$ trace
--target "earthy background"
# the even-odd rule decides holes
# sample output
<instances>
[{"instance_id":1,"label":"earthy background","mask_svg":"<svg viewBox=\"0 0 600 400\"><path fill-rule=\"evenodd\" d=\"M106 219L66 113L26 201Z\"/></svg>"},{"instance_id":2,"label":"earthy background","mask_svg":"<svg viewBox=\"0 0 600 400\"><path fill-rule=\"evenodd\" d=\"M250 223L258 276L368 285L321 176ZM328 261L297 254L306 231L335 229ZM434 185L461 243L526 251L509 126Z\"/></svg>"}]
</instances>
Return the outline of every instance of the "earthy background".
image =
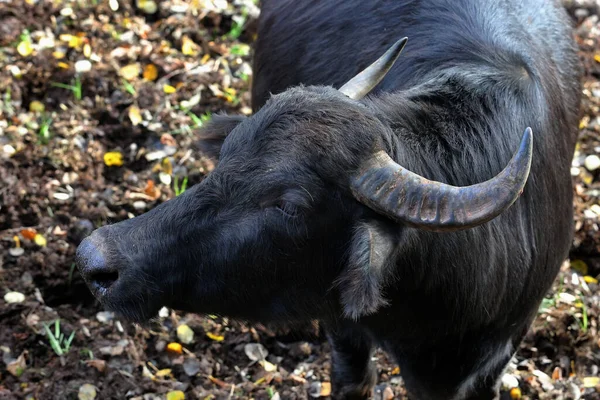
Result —
<instances>
[{"instance_id":1,"label":"earthy background","mask_svg":"<svg viewBox=\"0 0 600 400\"><path fill-rule=\"evenodd\" d=\"M130 325L103 311L91 296L73 265L74 248L92 228L143 213L201 180L213 164L193 148L194 132L217 111L250 114L251 48L259 9L253 0L128 1L124 0L0 0L0 351L0 399L250 399L302 399L329 395L329 349L317 325L294 330L244 324L211 316L201 317L163 310L159 319L146 328ZM504 397L535 399L600 399L598 318L600 307L597 278L600 272L600 159L596 156L600 151L600 62L598 1L565 1L575 25L585 76L580 142L572 166L575 196L576 235L571 254L541 308L537 320L503 379ZM378 398L404 397L400 370L382 353L376 353L379 376Z\"/></svg>"}]
</instances>

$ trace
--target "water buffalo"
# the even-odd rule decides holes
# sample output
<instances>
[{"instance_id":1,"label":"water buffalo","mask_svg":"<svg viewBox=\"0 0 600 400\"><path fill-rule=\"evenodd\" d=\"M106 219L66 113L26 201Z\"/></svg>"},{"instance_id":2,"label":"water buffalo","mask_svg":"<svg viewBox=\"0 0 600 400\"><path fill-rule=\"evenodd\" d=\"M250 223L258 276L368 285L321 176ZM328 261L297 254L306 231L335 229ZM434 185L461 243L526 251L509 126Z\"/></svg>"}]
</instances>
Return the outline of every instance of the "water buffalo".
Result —
<instances>
[{"instance_id":1,"label":"water buffalo","mask_svg":"<svg viewBox=\"0 0 600 400\"><path fill-rule=\"evenodd\" d=\"M204 180L181 195L136 218L99 228L76 251L79 270L103 306L135 321L146 321L163 306L192 312L220 314L251 321L322 320L327 329L332 349L332 384L337 398L360 399L369 397L377 375L370 359L374 346L381 346L396 358L409 393L418 399L492 399L498 396L499 377L528 328L568 252L572 237L572 189L569 168L575 143L580 92L579 68L570 23L557 0L322 0L318 1L264 0L258 26L252 95L255 112L251 117L217 115L201 134L204 150L219 159L215 169Z\"/></svg>"}]
</instances>

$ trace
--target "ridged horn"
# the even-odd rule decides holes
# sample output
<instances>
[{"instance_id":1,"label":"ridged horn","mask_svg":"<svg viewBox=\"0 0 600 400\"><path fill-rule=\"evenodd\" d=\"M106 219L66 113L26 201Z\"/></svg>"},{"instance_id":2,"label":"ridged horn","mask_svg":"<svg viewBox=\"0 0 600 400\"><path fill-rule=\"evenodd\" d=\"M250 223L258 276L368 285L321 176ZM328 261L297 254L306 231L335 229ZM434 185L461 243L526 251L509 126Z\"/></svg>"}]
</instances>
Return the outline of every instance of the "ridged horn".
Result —
<instances>
[{"instance_id":1,"label":"ridged horn","mask_svg":"<svg viewBox=\"0 0 600 400\"><path fill-rule=\"evenodd\" d=\"M404 47L408 39L405 37L394 44L377 60L350 80L338 90L350 98L358 100L367 94L384 78L386 74L396 61Z\"/></svg>"},{"instance_id":2,"label":"ridged horn","mask_svg":"<svg viewBox=\"0 0 600 400\"><path fill-rule=\"evenodd\" d=\"M496 217L509 208L521 194L528 178L531 166L533 145L532 128L526 128L519 148L508 164L499 174L487 181L466 187L458 187L426 179L404 168L391 159L385 151L379 151L365 162L350 182L352 193L356 199L375 211L397 222L418 228L435 231L453 231L471 228L489 221Z\"/></svg>"}]
</instances>

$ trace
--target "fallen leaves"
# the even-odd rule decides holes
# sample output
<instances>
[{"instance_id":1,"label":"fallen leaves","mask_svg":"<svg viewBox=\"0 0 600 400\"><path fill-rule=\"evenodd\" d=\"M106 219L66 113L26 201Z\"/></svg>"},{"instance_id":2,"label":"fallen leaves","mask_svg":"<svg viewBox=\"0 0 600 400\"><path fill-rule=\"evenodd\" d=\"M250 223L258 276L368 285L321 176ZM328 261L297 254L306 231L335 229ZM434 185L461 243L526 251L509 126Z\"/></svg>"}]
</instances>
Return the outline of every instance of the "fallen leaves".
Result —
<instances>
[{"instance_id":1,"label":"fallen leaves","mask_svg":"<svg viewBox=\"0 0 600 400\"><path fill-rule=\"evenodd\" d=\"M146 81L154 81L157 79L158 75L158 71L157 67L153 64L148 64L144 67L143 74L143 79Z\"/></svg>"},{"instance_id":2,"label":"fallen leaves","mask_svg":"<svg viewBox=\"0 0 600 400\"><path fill-rule=\"evenodd\" d=\"M143 119L141 113L140 108L135 105L131 105L133 106L129 107L128 115L132 125L136 126L141 123Z\"/></svg>"},{"instance_id":3,"label":"fallen leaves","mask_svg":"<svg viewBox=\"0 0 600 400\"><path fill-rule=\"evenodd\" d=\"M140 72L140 65L137 63L133 63L135 64L130 64L120 68L119 73L119 75L128 81L131 81L135 79L139 76Z\"/></svg>"},{"instance_id":4,"label":"fallen leaves","mask_svg":"<svg viewBox=\"0 0 600 400\"><path fill-rule=\"evenodd\" d=\"M114 166L115 166L119 167L123 165L123 155L119 152L106 152L103 157L105 165L109 167Z\"/></svg>"},{"instance_id":5,"label":"fallen leaves","mask_svg":"<svg viewBox=\"0 0 600 400\"><path fill-rule=\"evenodd\" d=\"M226 338L222 335L214 334L210 332L207 332L206 335L209 338L214 341L220 342L224 340Z\"/></svg>"},{"instance_id":6,"label":"fallen leaves","mask_svg":"<svg viewBox=\"0 0 600 400\"><path fill-rule=\"evenodd\" d=\"M172 353L178 354L182 354L183 352L183 347L180 343L172 342L167 345L167 350Z\"/></svg>"},{"instance_id":7,"label":"fallen leaves","mask_svg":"<svg viewBox=\"0 0 600 400\"><path fill-rule=\"evenodd\" d=\"M194 332L188 325L184 324L177 326L177 336L180 341L184 344L189 344L193 342L194 336Z\"/></svg>"}]
</instances>

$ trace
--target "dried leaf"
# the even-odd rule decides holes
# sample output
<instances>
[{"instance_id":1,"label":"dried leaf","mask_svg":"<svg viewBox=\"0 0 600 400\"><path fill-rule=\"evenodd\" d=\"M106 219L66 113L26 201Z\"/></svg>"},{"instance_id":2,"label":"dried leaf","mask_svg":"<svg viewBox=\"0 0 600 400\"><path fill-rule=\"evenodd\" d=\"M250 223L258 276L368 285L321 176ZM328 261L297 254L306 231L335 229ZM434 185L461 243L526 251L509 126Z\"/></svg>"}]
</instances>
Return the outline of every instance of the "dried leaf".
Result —
<instances>
[{"instance_id":1,"label":"dried leaf","mask_svg":"<svg viewBox=\"0 0 600 400\"><path fill-rule=\"evenodd\" d=\"M37 234L37 232L35 229L31 228L25 228L24 230L23 228L20 232L23 237L28 240L33 240Z\"/></svg>"},{"instance_id":2,"label":"dried leaf","mask_svg":"<svg viewBox=\"0 0 600 400\"><path fill-rule=\"evenodd\" d=\"M399 366L396 366L391 372L392 375L398 375L400 374L400 370Z\"/></svg>"},{"instance_id":3,"label":"dried leaf","mask_svg":"<svg viewBox=\"0 0 600 400\"><path fill-rule=\"evenodd\" d=\"M185 400L185 395L183 391L176 390L178 391L172 391L168 392L166 396L166 400Z\"/></svg>"},{"instance_id":4,"label":"dried leaf","mask_svg":"<svg viewBox=\"0 0 600 400\"><path fill-rule=\"evenodd\" d=\"M588 388L593 388L599 385L600 385L600 377L596 377L590 376L589 377L585 377L582 379L583 383L583 387Z\"/></svg>"},{"instance_id":5,"label":"dried leaf","mask_svg":"<svg viewBox=\"0 0 600 400\"><path fill-rule=\"evenodd\" d=\"M153 181L151 180L147 180L147 184L144 190L144 193L149 196L154 200L158 199L160 196L160 189L156 187Z\"/></svg>"},{"instance_id":6,"label":"dried leaf","mask_svg":"<svg viewBox=\"0 0 600 400\"><path fill-rule=\"evenodd\" d=\"M161 168L163 172L169 175L172 175L173 171L173 167L171 161L168 159L170 158L164 158L161 163Z\"/></svg>"},{"instance_id":7,"label":"dried leaf","mask_svg":"<svg viewBox=\"0 0 600 400\"><path fill-rule=\"evenodd\" d=\"M20 377L23 373L24 372L26 367L25 356L27 353L27 351L24 351L17 359L7 364L6 368L8 372L12 375L16 377Z\"/></svg>"},{"instance_id":8,"label":"dried leaf","mask_svg":"<svg viewBox=\"0 0 600 400\"><path fill-rule=\"evenodd\" d=\"M172 370L168 368L164 369L162 369L156 372L155 375L157 377L164 377L169 376L172 374Z\"/></svg>"},{"instance_id":9,"label":"dried leaf","mask_svg":"<svg viewBox=\"0 0 600 400\"><path fill-rule=\"evenodd\" d=\"M142 120L141 112L138 106L132 105L129 109L128 114L129 118L134 126L136 126L141 123L143 119Z\"/></svg>"},{"instance_id":10,"label":"dried leaf","mask_svg":"<svg viewBox=\"0 0 600 400\"><path fill-rule=\"evenodd\" d=\"M223 341L224 340L224 336L222 335L215 334L208 332L206 334L207 338L208 337L212 340L219 342Z\"/></svg>"},{"instance_id":11,"label":"dried leaf","mask_svg":"<svg viewBox=\"0 0 600 400\"><path fill-rule=\"evenodd\" d=\"M119 74L128 81L137 78L140 72L140 66L137 64L130 64L123 67L119 70Z\"/></svg>"},{"instance_id":12,"label":"dried leaf","mask_svg":"<svg viewBox=\"0 0 600 400\"><path fill-rule=\"evenodd\" d=\"M199 46L188 37L183 35L182 40L182 50L181 50L184 55L194 56L198 54L198 50Z\"/></svg>"},{"instance_id":13,"label":"dried leaf","mask_svg":"<svg viewBox=\"0 0 600 400\"><path fill-rule=\"evenodd\" d=\"M522 395L520 388L517 387L510 390L510 396L511 398L516 400L521 399Z\"/></svg>"},{"instance_id":14,"label":"dried leaf","mask_svg":"<svg viewBox=\"0 0 600 400\"><path fill-rule=\"evenodd\" d=\"M42 102L35 100L31 102L29 106L29 110L32 112L41 113L45 111L45 106Z\"/></svg>"},{"instance_id":15,"label":"dried leaf","mask_svg":"<svg viewBox=\"0 0 600 400\"><path fill-rule=\"evenodd\" d=\"M326 397L331 395L331 383L329 382L322 382L321 387L321 391L320 393L321 397Z\"/></svg>"},{"instance_id":16,"label":"dried leaf","mask_svg":"<svg viewBox=\"0 0 600 400\"><path fill-rule=\"evenodd\" d=\"M83 384L79 389L78 395L78 399L81 400L91 400L95 399L97 394L95 386L91 384Z\"/></svg>"},{"instance_id":17,"label":"dried leaf","mask_svg":"<svg viewBox=\"0 0 600 400\"><path fill-rule=\"evenodd\" d=\"M193 342L194 336L194 332L188 325L184 324L178 326L177 331L177 336L180 341L185 344L189 344Z\"/></svg>"},{"instance_id":18,"label":"dried leaf","mask_svg":"<svg viewBox=\"0 0 600 400\"><path fill-rule=\"evenodd\" d=\"M158 75L158 71L157 67L153 64L147 64L144 68L143 75L143 79L147 81L154 81L157 79Z\"/></svg>"},{"instance_id":19,"label":"dried leaf","mask_svg":"<svg viewBox=\"0 0 600 400\"><path fill-rule=\"evenodd\" d=\"M588 273L588 267L586 263L584 261L580 260L571 260L570 264L571 268L583 275L587 275Z\"/></svg>"},{"instance_id":20,"label":"dried leaf","mask_svg":"<svg viewBox=\"0 0 600 400\"><path fill-rule=\"evenodd\" d=\"M183 348L181 344L174 342L172 342L167 345L167 350L170 352L178 354L182 354L183 352Z\"/></svg>"},{"instance_id":21,"label":"dried leaf","mask_svg":"<svg viewBox=\"0 0 600 400\"><path fill-rule=\"evenodd\" d=\"M100 372L104 372L106 368L106 362L105 360L97 359L92 359L94 360L89 360L85 361L86 365L90 367L92 367L96 369Z\"/></svg>"},{"instance_id":22,"label":"dried leaf","mask_svg":"<svg viewBox=\"0 0 600 400\"><path fill-rule=\"evenodd\" d=\"M586 283L589 283L598 284L598 280L591 276L587 275L583 277L583 278Z\"/></svg>"},{"instance_id":23,"label":"dried leaf","mask_svg":"<svg viewBox=\"0 0 600 400\"><path fill-rule=\"evenodd\" d=\"M171 94L176 92L177 90L176 88L170 85L166 84L163 87L163 91L167 94Z\"/></svg>"},{"instance_id":24,"label":"dried leaf","mask_svg":"<svg viewBox=\"0 0 600 400\"><path fill-rule=\"evenodd\" d=\"M29 40L25 40L20 42L17 46L17 51L21 56L26 57L32 54L33 52L33 48L31 43Z\"/></svg>"},{"instance_id":25,"label":"dried leaf","mask_svg":"<svg viewBox=\"0 0 600 400\"><path fill-rule=\"evenodd\" d=\"M277 370L277 366L275 364L269 363L271 362L264 360L259 361L259 363L264 369L267 372L274 372Z\"/></svg>"},{"instance_id":26,"label":"dried leaf","mask_svg":"<svg viewBox=\"0 0 600 400\"><path fill-rule=\"evenodd\" d=\"M36 234L34 238L34 240L35 244L41 247L46 247L47 243L47 242L46 238L42 235L40 234Z\"/></svg>"},{"instance_id":27,"label":"dried leaf","mask_svg":"<svg viewBox=\"0 0 600 400\"><path fill-rule=\"evenodd\" d=\"M122 166L123 164L123 157L121 153L119 152L108 152L104 154L104 162L106 166Z\"/></svg>"}]
</instances>

